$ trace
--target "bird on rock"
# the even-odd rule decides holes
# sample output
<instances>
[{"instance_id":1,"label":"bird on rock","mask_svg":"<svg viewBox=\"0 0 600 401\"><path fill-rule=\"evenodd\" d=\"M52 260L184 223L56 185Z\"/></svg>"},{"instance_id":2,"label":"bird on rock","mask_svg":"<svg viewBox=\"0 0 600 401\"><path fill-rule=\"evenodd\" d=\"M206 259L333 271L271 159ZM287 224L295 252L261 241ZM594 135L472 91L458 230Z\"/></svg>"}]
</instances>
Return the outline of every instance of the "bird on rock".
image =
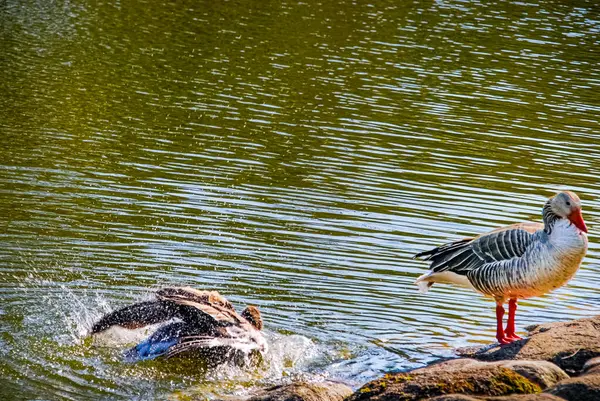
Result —
<instances>
[{"instance_id":1,"label":"bird on rock","mask_svg":"<svg viewBox=\"0 0 600 401\"><path fill-rule=\"evenodd\" d=\"M493 297L496 301L497 339L500 344L506 344L521 338L515 333L515 316L518 300L543 295L562 286L570 280L579 268L588 248L587 228L582 216L581 202L578 196L570 191L563 191L548 199L542 210L543 223L524 222L502 227L481 235L452 242L415 255L415 258L430 262L430 272L420 276L416 281L420 291L425 294L434 283L449 283L469 287L484 295ZM504 304L508 299L508 319L506 329L503 328Z\"/></svg>"},{"instance_id":2,"label":"bird on rock","mask_svg":"<svg viewBox=\"0 0 600 401\"><path fill-rule=\"evenodd\" d=\"M117 325L129 329L135 329L154 324L165 323L145 340L125 353L126 361L138 361L159 358L169 358L181 354L198 354L211 362L221 363L227 360L250 356L256 353L262 354L267 351L267 343L262 333L263 323L259 309L250 305L238 315L231 303L216 291L202 291L191 288L181 288L175 287L158 290L155 300L137 303L117 310L106 315L93 325L90 334L97 334Z\"/></svg>"}]
</instances>

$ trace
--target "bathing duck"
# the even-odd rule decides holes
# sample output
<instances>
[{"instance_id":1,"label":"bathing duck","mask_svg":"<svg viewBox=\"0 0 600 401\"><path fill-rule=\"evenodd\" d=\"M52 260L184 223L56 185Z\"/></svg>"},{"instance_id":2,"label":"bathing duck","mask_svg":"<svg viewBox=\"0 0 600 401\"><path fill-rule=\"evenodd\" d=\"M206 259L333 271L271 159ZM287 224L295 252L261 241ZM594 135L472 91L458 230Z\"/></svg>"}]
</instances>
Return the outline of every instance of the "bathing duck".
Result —
<instances>
[{"instance_id":1,"label":"bathing duck","mask_svg":"<svg viewBox=\"0 0 600 401\"><path fill-rule=\"evenodd\" d=\"M231 303L216 291L203 291L187 288L164 288L156 292L155 300L137 303L117 310L106 315L93 325L91 334L100 333L115 325L130 329L135 329L154 324L165 323L145 340L126 352L125 357L127 361L136 361L171 357L182 354L188 355L196 354L219 363L229 359L237 359L267 352L267 343L262 333L263 322L258 308L249 305L240 315L236 312Z\"/></svg>"},{"instance_id":2,"label":"bathing duck","mask_svg":"<svg viewBox=\"0 0 600 401\"><path fill-rule=\"evenodd\" d=\"M587 235L587 228L582 216L580 199L574 192L563 191L548 199L542 210L543 223L526 222L503 227L475 237L452 242L418 254L414 257L430 262L431 271L419 277L416 282L421 292L425 293L436 282L452 283L469 287L484 295L493 297L496 301L497 339L500 344L506 344L519 339L515 332L515 315L517 307L517 300L542 295L562 286L574 276L586 253L588 244ZM505 312L503 304L508 299L509 312L506 330L503 327L502 320Z\"/></svg>"}]
</instances>

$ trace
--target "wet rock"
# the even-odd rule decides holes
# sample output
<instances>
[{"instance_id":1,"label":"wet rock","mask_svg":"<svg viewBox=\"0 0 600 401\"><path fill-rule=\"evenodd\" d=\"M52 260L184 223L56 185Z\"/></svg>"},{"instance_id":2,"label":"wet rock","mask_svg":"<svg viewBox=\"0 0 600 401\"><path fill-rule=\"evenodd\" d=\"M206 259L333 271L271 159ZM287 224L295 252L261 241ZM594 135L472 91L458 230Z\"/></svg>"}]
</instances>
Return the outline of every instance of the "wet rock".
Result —
<instances>
[{"instance_id":1,"label":"wet rock","mask_svg":"<svg viewBox=\"0 0 600 401\"><path fill-rule=\"evenodd\" d=\"M555 395L567 401L596 401L600 400L600 374L588 374L562 381L555 386L546 391L550 394Z\"/></svg>"},{"instance_id":2,"label":"wet rock","mask_svg":"<svg viewBox=\"0 0 600 401\"><path fill-rule=\"evenodd\" d=\"M548 323L527 328L530 332L528 338L502 346L495 346L484 349L465 349L459 350L459 354L466 357L473 358L483 361L514 360L545 360L553 363L572 375L580 373L585 363L592 358L600 355L600 316L592 318L575 320L567 322Z\"/></svg>"},{"instance_id":3,"label":"wet rock","mask_svg":"<svg viewBox=\"0 0 600 401\"><path fill-rule=\"evenodd\" d=\"M561 376L558 371L551 374L546 373L546 369L551 370L550 366L543 366L543 377L538 377L533 373L541 370L532 366L538 362L533 362L529 365L512 366L505 361L493 363L480 362L472 359L457 359L436 364L423 368L404 373L388 374L382 378L366 384L353 394L347 401L358 401L362 400L377 401L413 401L431 398L447 394L457 394L491 396L496 396L514 394L530 394L542 392L541 384L555 383L551 380L552 375ZM533 381L513 369L524 371L536 379Z\"/></svg>"},{"instance_id":4,"label":"wet rock","mask_svg":"<svg viewBox=\"0 0 600 401\"><path fill-rule=\"evenodd\" d=\"M352 390L347 386L343 384L334 382L320 382L314 383L300 382L286 385L282 385L276 386L262 390L257 394L251 397L248 401L341 401L352 394Z\"/></svg>"}]
</instances>

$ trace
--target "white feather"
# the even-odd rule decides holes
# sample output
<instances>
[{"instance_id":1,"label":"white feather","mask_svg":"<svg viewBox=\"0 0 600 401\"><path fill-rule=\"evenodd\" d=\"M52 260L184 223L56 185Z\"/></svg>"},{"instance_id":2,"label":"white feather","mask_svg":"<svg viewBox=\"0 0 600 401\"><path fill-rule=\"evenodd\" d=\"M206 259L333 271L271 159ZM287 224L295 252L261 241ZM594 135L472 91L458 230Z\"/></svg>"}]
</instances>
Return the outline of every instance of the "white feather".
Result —
<instances>
[{"instance_id":1,"label":"white feather","mask_svg":"<svg viewBox=\"0 0 600 401\"><path fill-rule=\"evenodd\" d=\"M421 276L415 281L421 293L426 293L429 289L430 286L434 283L447 283L454 284L473 289L473 287L466 276L462 275L453 272L447 271L442 272L429 272Z\"/></svg>"},{"instance_id":2,"label":"white feather","mask_svg":"<svg viewBox=\"0 0 600 401\"><path fill-rule=\"evenodd\" d=\"M419 281L421 282L416 282L418 289L421 294L426 294L428 291L431 285L431 283L426 281Z\"/></svg>"}]
</instances>

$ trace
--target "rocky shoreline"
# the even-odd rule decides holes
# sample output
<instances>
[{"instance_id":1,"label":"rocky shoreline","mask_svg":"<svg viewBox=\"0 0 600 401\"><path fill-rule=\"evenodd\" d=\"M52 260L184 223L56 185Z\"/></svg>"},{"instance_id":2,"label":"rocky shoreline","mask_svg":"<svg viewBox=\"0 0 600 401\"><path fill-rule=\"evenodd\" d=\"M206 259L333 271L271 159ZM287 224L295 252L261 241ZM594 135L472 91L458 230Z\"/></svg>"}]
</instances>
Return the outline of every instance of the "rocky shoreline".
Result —
<instances>
[{"instance_id":1,"label":"rocky shoreline","mask_svg":"<svg viewBox=\"0 0 600 401\"><path fill-rule=\"evenodd\" d=\"M248 399L248 401L415 401L419 400L442 401L600 401L600 317L531 326L527 337L508 345L461 349L457 350L458 358L436 362L424 367L401 373L391 373L365 384L355 392L343 384L334 382L314 383L298 383L266 389Z\"/></svg>"}]
</instances>

